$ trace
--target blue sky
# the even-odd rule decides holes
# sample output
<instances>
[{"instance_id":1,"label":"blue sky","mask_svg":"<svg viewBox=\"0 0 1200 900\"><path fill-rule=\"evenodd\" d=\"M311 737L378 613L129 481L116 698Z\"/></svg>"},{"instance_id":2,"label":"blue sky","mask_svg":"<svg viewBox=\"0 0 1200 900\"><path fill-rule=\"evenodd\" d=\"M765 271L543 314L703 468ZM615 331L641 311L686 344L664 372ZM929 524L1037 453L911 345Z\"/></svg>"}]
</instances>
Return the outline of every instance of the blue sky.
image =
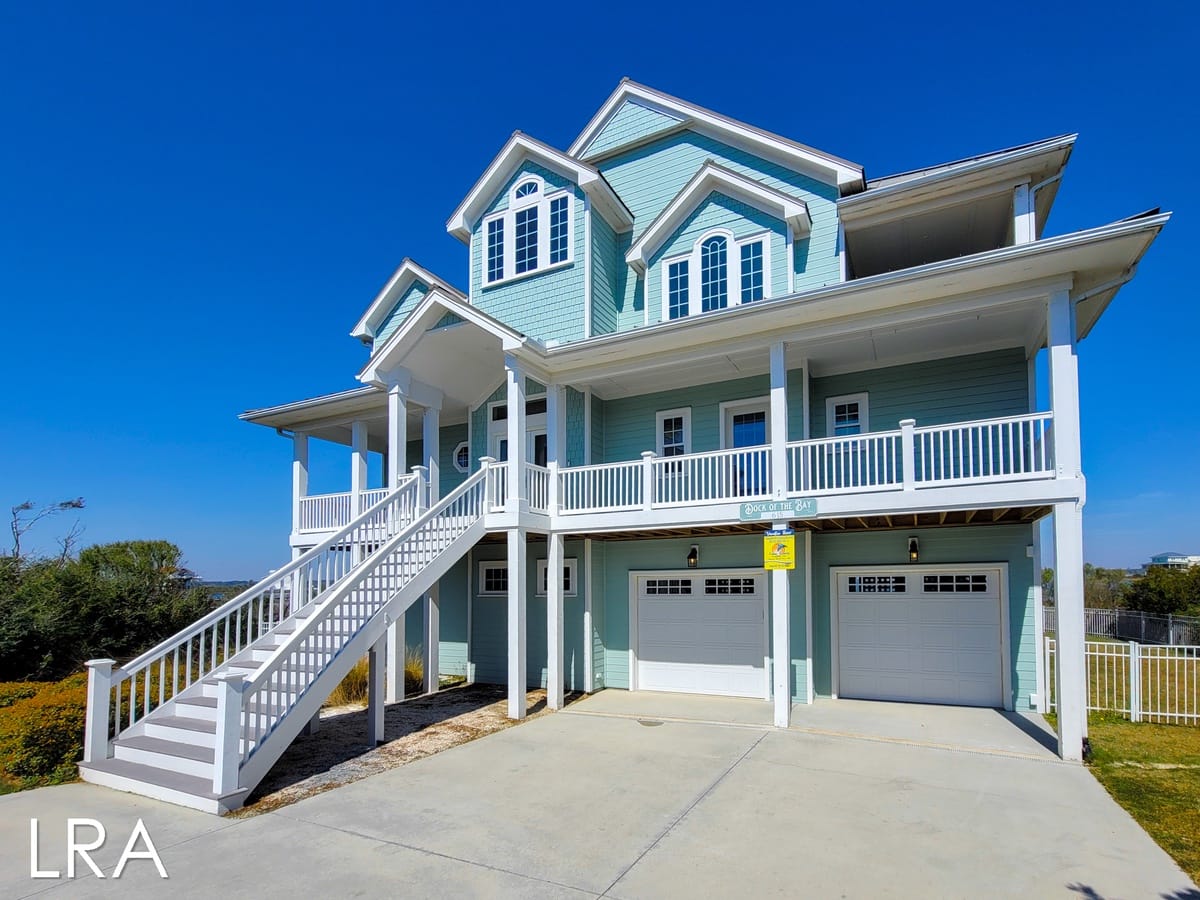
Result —
<instances>
[{"instance_id":1,"label":"blue sky","mask_svg":"<svg viewBox=\"0 0 1200 900\"><path fill-rule=\"evenodd\" d=\"M1081 133L1047 233L1095 226L1159 205L1177 215L1081 350L1085 469L1090 481L1085 524L1086 557L1100 565L1135 565L1161 549L1200 552L1196 343L1200 318L1186 260L1196 258L1196 11L1136 5L985 5L838 7L826 15L796 3L757 19L760 35L696 4L605 8L607 22L589 5L460 7L435 4L290 5L152 4L0 5L0 334L0 505L85 496L84 542L160 536L178 542L191 566L208 578L253 578L287 559L290 445L270 431L238 422L239 411L352 387L365 352L347 333L388 275L405 255L464 285L467 250L444 231L445 220L514 128L564 149L624 75L854 161L874 177L1071 131ZM342 490L348 482L346 451L315 449L313 491ZM66 518L39 526L32 543L47 550L71 524Z\"/></svg>"}]
</instances>

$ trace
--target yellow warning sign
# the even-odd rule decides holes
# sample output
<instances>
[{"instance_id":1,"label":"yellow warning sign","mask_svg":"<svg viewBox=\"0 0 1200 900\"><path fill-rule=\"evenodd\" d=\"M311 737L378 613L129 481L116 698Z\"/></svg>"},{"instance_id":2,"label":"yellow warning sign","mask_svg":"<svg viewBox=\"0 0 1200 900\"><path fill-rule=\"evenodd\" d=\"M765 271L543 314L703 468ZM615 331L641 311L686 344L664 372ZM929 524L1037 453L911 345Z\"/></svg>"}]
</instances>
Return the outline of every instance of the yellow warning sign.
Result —
<instances>
[{"instance_id":1,"label":"yellow warning sign","mask_svg":"<svg viewBox=\"0 0 1200 900\"><path fill-rule=\"evenodd\" d=\"M783 530L770 530L764 533L763 564L765 570L789 570L795 568L795 538L794 531L790 529Z\"/></svg>"}]
</instances>

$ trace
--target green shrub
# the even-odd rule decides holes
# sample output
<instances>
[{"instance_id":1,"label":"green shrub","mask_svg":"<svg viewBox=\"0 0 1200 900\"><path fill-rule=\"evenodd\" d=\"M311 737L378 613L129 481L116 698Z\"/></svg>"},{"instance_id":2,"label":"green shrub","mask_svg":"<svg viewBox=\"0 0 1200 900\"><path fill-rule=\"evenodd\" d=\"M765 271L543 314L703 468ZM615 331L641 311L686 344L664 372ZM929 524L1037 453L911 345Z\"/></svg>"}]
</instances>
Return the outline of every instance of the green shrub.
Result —
<instances>
[{"instance_id":1,"label":"green shrub","mask_svg":"<svg viewBox=\"0 0 1200 900\"><path fill-rule=\"evenodd\" d=\"M75 764L81 758L86 714L86 673L81 673L45 687L35 695L18 700L0 714L0 774L25 782L54 783L73 779L76 773Z\"/></svg>"},{"instance_id":2,"label":"green shrub","mask_svg":"<svg viewBox=\"0 0 1200 900\"><path fill-rule=\"evenodd\" d=\"M18 701L32 697L51 684L53 682L28 682L0 682L0 709L8 707Z\"/></svg>"}]
</instances>

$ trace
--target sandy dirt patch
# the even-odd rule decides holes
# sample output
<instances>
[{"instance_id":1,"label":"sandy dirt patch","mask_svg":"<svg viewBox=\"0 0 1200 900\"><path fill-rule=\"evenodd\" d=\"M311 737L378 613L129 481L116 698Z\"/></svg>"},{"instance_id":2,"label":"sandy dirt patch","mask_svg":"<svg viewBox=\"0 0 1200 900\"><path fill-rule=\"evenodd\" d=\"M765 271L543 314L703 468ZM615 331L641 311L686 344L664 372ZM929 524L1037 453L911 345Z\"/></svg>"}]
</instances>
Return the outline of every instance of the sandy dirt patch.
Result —
<instances>
[{"instance_id":1,"label":"sandy dirt patch","mask_svg":"<svg viewBox=\"0 0 1200 900\"><path fill-rule=\"evenodd\" d=\"M323 709L317 734L303 735L293 743L233 817L248 817L283 807L308 797L417 760L520 723L507 719L505 687L496 685L463 685L387 706L385 716L385 743L373 748L367 744L367 716L365 707L340 707ZM547 713L544 689L527 693L528 719Z\"/></svg>"}]
</instances>

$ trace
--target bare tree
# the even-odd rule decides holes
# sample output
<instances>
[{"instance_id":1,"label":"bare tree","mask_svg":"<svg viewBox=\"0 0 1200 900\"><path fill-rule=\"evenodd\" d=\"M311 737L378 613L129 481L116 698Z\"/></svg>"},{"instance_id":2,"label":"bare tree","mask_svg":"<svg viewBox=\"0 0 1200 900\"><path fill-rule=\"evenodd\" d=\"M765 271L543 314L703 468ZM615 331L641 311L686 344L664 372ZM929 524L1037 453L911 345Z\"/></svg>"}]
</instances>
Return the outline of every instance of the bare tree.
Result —
<instances>
[{"instance_id":1,"label":"bare tree","mask_svg":"<svg viewBox=\"0 0 1200 900\"><path fill-rule=\"evenodd\" d=\"M85 505L84 499L81 497L64 501L45 506L35 511L35 504L28 500L11 508L11 531L13 539L13 558L19 558L21 554L20 546L22 537L38 522L42 519L70 509L82 509Z\"/></svg>"}]
</instances>

